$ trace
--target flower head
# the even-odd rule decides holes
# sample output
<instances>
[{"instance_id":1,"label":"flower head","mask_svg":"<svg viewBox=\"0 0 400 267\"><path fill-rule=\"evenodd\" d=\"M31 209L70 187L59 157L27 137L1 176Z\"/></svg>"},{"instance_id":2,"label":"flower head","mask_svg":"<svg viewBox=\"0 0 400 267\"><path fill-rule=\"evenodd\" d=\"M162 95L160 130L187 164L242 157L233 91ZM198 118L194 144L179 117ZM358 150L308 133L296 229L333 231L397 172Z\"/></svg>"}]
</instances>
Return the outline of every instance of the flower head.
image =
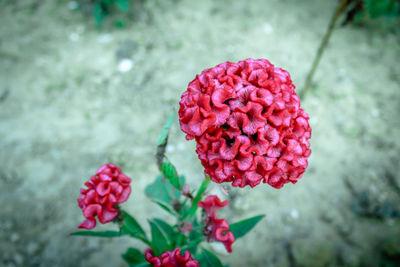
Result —
<instances>
[{"instance_id":1,"label":"flower head","mask_svg":"<svg viewBox=\"0 0 400 267\"><path fill-rule=\"evenodd\" d=\"M229 203L228 199L222 202L216 195L209 195L205 200L198 203L198 207L204 208L206 214L205 221L204 234L208 237L208 241L211 242L218 241L224 244L226 249L230 254L232 251L232 245L235 240L233 233L229 230L229 226L228 222L224 219L218 219L216 215L217 211L221 208L227 206Z\"/></svg>"},{"instance_id":2,"label":"flower head","mask_svg":"<svg viewBox=\"0 0 400 267\"><path fill-rule=\"evenodd\" d=\"M267 183L276 188L281 188L284 184L289 182L296 183L304 172L308 164L307 160L311 152L308 140L311 136L311 129L308 122L309 117L300 106L300 101L288 72L273 65L265 59L248 59L236 63L226 62L205 70L192 81L181 97L179 113L181 130L186 133L187 140L195 139L197 143L196 151L207 173L215 183L231 182L234 187L256 186L262 182Z\"/></svg>"},{"instance_id":3,"label":"flower head","mask_svg":"<svg viewBox=\"0 0 400 267\"><path fill-rule=\"evenodd\" d=\"M131 187L130 185L131 179L122 173L121 169L114 164L107 164L100 167L95 174L85 184L87 189L82 188L80 191L81 195L78 199L78 204L86 218L78 227L79 228L93 229L96 225L95 215L97 216L100 222L104 224L113 220L118 215L118 211L114 205L124 202L127 200L131 192Z\"/></svg>"},{"instance_id":4,"label":"flower head","mask_svg":"<svg viewBox=\"0 0 400 267\"><path fill-rule=\"evenodd\" d=\"M172 251L167 251L162 254L158 257L153 255L153 252L150 248L145 251L145 259L155 267L199 267L199 264L197 260L193 259L189 251L185 251L183 255L181 253L181 249L177 248Z\"/></svg>"}]
</instances>

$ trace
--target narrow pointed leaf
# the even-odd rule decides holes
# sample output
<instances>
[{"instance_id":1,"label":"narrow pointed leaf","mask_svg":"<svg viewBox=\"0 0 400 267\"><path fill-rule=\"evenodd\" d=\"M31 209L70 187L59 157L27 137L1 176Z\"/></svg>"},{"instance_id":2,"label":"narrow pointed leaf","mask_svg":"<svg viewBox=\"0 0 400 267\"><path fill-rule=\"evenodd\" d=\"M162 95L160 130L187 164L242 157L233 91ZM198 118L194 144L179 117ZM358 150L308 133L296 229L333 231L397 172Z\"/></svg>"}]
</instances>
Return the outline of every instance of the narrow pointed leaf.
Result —
<instances>
[{"instance_id":1,"label":"narrow pointed leaf","mask_svg":"<svg viewBox=\"0 0 400 267\"><path fill-rule=\"evenodd\" d=\"M235 238L236 239L237 239L247 234L251 229L255 227L258 222L266 216L264 215L259 215L231 224L230 225L229 230L234 234Z\"/></svg>"},{"instance_id":2,"label":"narrow pointed leaf","mask_svg":"<svg viewBox=\"0 0 400 267\"><path fill-rule=\"evenodd\" d=\"M129 234L139 236L145 238L146 238L146 235L143 229L140 225L136 220L135 218L125 211L123 211L124 217L124 219L122 223L122 228L128 232Z\"/></svg>"},{"instance_id":3,"label":"narrow pointed leaf","mask_svg":"<svg viewBox=\"0 0 400 267\"><path fill-rule=\"evenodd\" d=\"M163 209L172 215L174 215L175 217L176 214L169 206L165 204L160 201L154 200L154 204L155 203Z\"/></svg>"},{"instance_id":4,"label":"narrow pointed leaf","mask_svg":"<svg viewBox=\"0 0 400 267\"><path fill-rule=\"evenodd\" d=\"M169 250L169 245L167 239L160 229L155 223L150 221L149 223L151 228L151 237L152 235L151 247L155 256L159 256L164 252L168 250Z\"/></svg>"},{"instance_id":5,"label":"narrow pointed leaf","mask_svg":"<svg viewBox=\"0 0 400 267\"><path fill-rule=\"evenodd\" d=\"M161 171L163 175L171 184L173 186L179 190L181 190L181 186L179 181L180 179L180 178L177 173L175 166L170 162L169 163L168 159L164 159L163 163L161 167Z\"/></svg>"},{"instance_id":6,"label":"narrow pointed leaf","mask_svg":"<svg viewBox=\"0 0 400 267\"><path fill-rule=\"evenodd\" d=\"M188 198L185 198L181 206L181 209L179 210L179 214L181 218L185 218L185 215L187 215L191 206L189 206L190 202L188 205Z\"/></svg>"},{"instance_id":7,"label":"narrow pointed leaf","mask_svg":"<svg viewBox=\"0 0 400 267\"><path fill-rule=\"evenodd\" d=\"M173 246L176 247L181 247L187 244L187 240L188 238L183 234L179 232L175 232L172 234Z\"/></svg>"},{"instance_id":8,"label":"narrow pointed leaf","mask_svg":"<svg viewBox=\"0 0 400 267\"><path fill-rule=\"evenodd\" d=\"M192 202L192 204L188 212L184 215L182 219L186 218L188 215L190 219L191 218L195 215L196 212L198 207L197 206L201 199L202 195L205 191L207 189L209 182L210 184L210 180L209 176L206 176L205 180L202 183Z\"/></svg>"},{"instance_id":9,"label":"narrow pointed leaf","mask_svg":"<svg viewBox=\"0 0 400 267\"><path fill-rule=\"evenodd\" d=\"M183 234L174 229L173 227L166 222L160 219L154 219L152 220L156 223L166 236L169 243L172 247L179 247L186 244L187 240L187 237Z\"/></svg>"},{"instance_id":10,"label":"narrow pointed leaf","mask_svg":"<svg viewBox=\"0 0 400 267\"><path fill-rule=\"evenodd\" d=\"M157 142L157 146L164 146L167 144L169 131L171 127L175 117L174 112L171 112L168 116L168 117L158 137Z\"/></svg>"},{"instance_id":11,"label":"narrow pointed leaf","mask_svg":"<svg viewBox=\"0 0 400 267\"><path fill-rule=\"evenodd\" d=\"M78 236L89 236L98 237L111 238L118 237L126 234L118 231L100 231L96 232L92 231L79 231L77 232L71 233L71 235Z\"/></svg>"},{"instance_id":12,"label":"narrow pointed leaf","mask_svg":"<svg viewBox=\"0 0 400 267\"><path fill-rule=\"evenodd\" d=\"M170 128L172 125L174 118L174 113L176 112L171 112L168 117L166 121L158 138L157 143L156 159L158 168L161 170L163 163L165 159L165 153L168 142L168 137Z\"/></svg>"},{"instance_id":13,"label":"narrow pointed leaf","mask_svg":"<svg viewBox=\"0 0 400 267\"><path fill-rule=\"evenodd\" d=\"M223 267L222 263L216 255L209 251L203 248L202 250L201 257L201 261L200 266L209 267Z\"/></svg>"},{"instance_id":14,"label":"narrow pointed leaf","mask_svg":"<svg viewBox=\"0 0 400 267\"><path fill-rule=\"evenodd\" d=\"M203 236L205 235L200 235L198 238L194 239L191 238L191 240L188 244L187 242L183 244L179 244L177 245L182 247L182 250L187 250L193 254L195 254L197 250L198 245L203 241Z\"/></svg>"},{"instance_id":15,"label":"narrow pointed leaf","mask_svg":"<svg viewBox=\"0 0 400 267\"><path fill-rule=\"evenodd\" d=\"M146 260L144 254L139 250L135 248L129 248L123 255L122 253L122 257L128 264L128 265L133 267L133 266L137 267L138 266L143 266L143 267L147 266L151 266Z\"/></svg>"},{"instance_id":16,"label":"narrow pointed leaf","mask_svg":"<svg viewBox=\"0 0 400 267\"><path fill-rule=\"evenodd\" d=\"M172 226L171 226L166 222L160 219L155 218L155 219L152 220L162 229L162 231L167 235L172 235L174 232L174 230Z\"/></svg>"}]
</instances>

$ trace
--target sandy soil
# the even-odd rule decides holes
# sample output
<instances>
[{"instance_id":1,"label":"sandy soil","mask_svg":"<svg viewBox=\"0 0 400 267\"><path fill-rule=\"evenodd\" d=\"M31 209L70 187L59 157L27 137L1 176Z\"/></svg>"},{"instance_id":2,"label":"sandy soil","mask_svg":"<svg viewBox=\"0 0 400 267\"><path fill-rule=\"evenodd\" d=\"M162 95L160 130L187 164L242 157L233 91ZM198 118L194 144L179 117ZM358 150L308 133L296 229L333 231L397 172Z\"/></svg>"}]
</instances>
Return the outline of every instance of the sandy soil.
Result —
<instances>
[{"instance_id":1,"label":"sandy soil","mask_svg":"<svg viewBox=\"0 0 400 267\"><path fill-rule=\"evenodd\" d=\"M167 113L177 106L181 94L196 74L223 61L236 61L251 57L267 59L290 72L296 86L301 87L336 2L315 0L293 1L286 0L252 1L148 1L137 9L134 22L121 30L107 23L102 31L96 29L91 18L69 9L67 1L0 1L0 169L0 266L125 266L120 256L129 246L144 248L140 243L125 238L110 240L68 236L84 218L76 202L81 185L102 164L111 161L121 165L134 180L132 198L123 206L145 224L148 217L164 216L165 212L149 203L142 190L158 174L154 159L155 140ZM262 185L254 189L233 190L232 207L226 214L231 222L257 214L268 215L253 232L235 244L231 255L221 255L223 261L231 266L375 266L400 256L400 178L399 174L400 128L400 37L378 29L349 27L336 29L315 78L315 89L303 102L303 108L310 114L313 131L310 165L302 180L295 185L286 185L281 191ZM195 153L193 142L186 142L176 122L171 134L168 155L195 188L199 186L203 171ZM130 71L124 73L117 70L120 57L130 57L135 64ZM98 229L109 229L115 226L107 225Z\"/></svg>"}]
</instances>

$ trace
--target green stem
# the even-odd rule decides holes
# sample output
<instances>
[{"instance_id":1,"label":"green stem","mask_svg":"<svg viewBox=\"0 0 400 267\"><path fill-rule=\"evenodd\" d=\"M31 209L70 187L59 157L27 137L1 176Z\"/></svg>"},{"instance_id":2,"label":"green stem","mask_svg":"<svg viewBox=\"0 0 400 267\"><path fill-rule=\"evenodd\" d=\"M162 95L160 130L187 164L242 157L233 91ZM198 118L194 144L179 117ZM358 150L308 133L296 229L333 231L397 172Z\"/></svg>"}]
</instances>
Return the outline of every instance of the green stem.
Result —
<instances>
[{"instance_id":1,"label":"green stem","mask_svg":"<svg viewBox=\"0 0 400 267\"><path fill-rule=\"evenodd\" d=\"M317 53L312 64L311 70L310 70L308 74L303 88L299 95L300 99L304 99L304 98L306 94L309 90L311 85L312 79L315 72L319 63L323 53L327 45L334 28L336 22L339 17L344 10L348 3L348 0L342 0L340 4L332 17L327 30L318 49Z\"/></svg>"},{"instance_id":2,"label":"green stem","mask_svg":"<svg viewBox=\"0 0 400 267\"><path fill-rule=\"evenodd\" d=\"M189 216L190 220L194 216L197 210L197 205L200 201L203 193L204 193L208 186L210 182L210 179L208 175L207 174L204 181L203 181L192 202L192 204L189 210L181 219L182 221L187 217Z\"/></svg>"}]
</instances>

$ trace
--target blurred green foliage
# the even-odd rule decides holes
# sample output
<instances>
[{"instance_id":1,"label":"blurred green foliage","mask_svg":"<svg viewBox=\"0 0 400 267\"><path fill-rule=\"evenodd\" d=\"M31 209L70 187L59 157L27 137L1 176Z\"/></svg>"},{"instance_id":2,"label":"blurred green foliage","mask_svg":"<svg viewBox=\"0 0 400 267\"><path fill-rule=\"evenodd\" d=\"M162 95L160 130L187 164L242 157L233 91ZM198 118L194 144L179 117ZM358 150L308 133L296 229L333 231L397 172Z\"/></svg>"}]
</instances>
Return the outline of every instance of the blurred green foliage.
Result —
<instances>
[{"instance_id":1,"label":"blurred green foliage","mask_svg":"<svg viewBox=\"0 0 400 267\"><path fill-rule=\"evenodd\" d=\"M391 23L395 20L400 18L400 0L350 0L347 4L347 12L345 20L343 24L348 24L346 23L352 22L356 24L360 24L364 23L370 19L374 20L379 18L382 19L385 24Z\"/></svg>"},{"instance_id":2,"label":"blurred green foliage","mask_svg":"<svg viewBox=\"0 0 400 267\"><path fill-rule=\"evenodd\" d=\"M388 18L392 18L396 17L400 15L400 0L364 0L366 12L368 12L369 16L372 18L377 18L383 16Z\"/></svg>"},{"instance_id":3,"label":"blurred green foliage","mask_svg":"<svg viewBox=\"0 0 400 267\"><path fill-rule=\"evenodd\" d=\"M121 10L125 12L129 11L129 2L132 0L99 0L94 4L93 11L93 16L95 20L95 22L99 25L101 25L105 17L109 15L112 10L114 10L116 6Z\"/></svg>"},{"instance_id":4,"label":"blurred green foliage","mask_svg":"<svg viewBox=\"0 0 400 267\"><path fill-rule=\"evenodd\" d=\"M97 26L101 27L105 18L111 15L117 15L118 19L114 22L117 27L124 27L126 23L126 18L122 18L128 16L132 4L132 0L80 0L79 3L80 8L86 13L92 15Z\"/></svg>"}]
</instances>

